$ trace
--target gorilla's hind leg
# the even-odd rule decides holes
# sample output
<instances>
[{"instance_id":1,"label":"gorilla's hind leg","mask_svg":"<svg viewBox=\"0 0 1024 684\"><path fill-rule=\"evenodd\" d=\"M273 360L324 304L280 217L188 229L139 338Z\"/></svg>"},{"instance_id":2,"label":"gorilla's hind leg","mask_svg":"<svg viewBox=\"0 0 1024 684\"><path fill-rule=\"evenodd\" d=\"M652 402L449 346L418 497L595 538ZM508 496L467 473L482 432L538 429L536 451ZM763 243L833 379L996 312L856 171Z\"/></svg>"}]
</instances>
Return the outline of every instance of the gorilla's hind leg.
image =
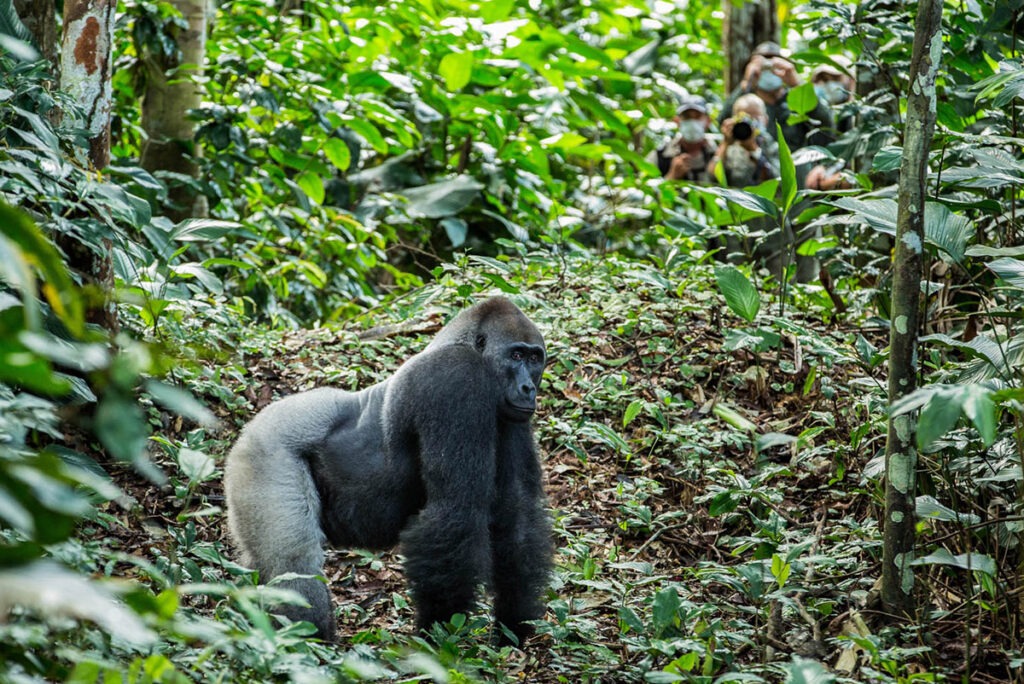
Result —
<instances>
[{"instance_id":1,"label":"gorilla's hind leg","mask_svg":"<svg viewBox=\"0 0 1024 684\"><path fill-rule=\"evenodd\" d=\"M307 464L298 457L285 451L272 453L248 447L243 440L229 457L226 475L228 483L228 515L233 538L241 553L241 561L258 571L261 584L283 574L321 575L324 560L323 539L319 518L320 504L317 489ZM275 585L298 592L311 606L279 605L274 611L294 621L307 620L316 626L318 638L334 641L336 628L330 592L326 584L314 577L285 580ZM259 487L231 487L231 481L260 483Z\"/></svg>"}]
</instances>

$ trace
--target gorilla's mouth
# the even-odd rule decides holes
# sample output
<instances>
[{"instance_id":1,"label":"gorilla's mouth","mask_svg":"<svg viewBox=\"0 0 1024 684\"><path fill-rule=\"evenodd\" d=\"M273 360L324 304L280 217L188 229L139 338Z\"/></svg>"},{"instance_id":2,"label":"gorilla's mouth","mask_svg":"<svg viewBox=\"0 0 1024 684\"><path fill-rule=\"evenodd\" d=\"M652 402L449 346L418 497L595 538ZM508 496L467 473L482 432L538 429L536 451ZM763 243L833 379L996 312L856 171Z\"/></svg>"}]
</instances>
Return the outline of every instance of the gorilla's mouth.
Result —
<instances>
[{"instance_id":1,"label":"gorilla's mouth","mask_svg":"<svg viewBox=\"0 0 1024 684\"><path fill-rule=\"evenodd\" d=\"M511 411L515 413L520 413L526 415L532 415L535 411L535 405L525 405L517 404L512 402L508 402L508 406Z\"/></svg>"}]
</instances>

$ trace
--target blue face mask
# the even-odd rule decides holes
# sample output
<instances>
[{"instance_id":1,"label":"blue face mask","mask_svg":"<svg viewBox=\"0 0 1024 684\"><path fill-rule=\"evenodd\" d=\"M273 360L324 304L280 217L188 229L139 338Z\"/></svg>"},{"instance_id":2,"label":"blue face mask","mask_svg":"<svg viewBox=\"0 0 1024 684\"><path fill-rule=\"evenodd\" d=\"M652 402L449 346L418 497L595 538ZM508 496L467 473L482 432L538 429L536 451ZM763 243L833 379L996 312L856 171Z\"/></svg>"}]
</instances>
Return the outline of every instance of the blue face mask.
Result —
<instances>
[{"instance_id":1,"label":"blue face mask","mask_svg":"<svg viewBox=\"0 0 1024 684\"><path fill-rule=\"evenodd\" d=\"M757 88L763 91L770 92L783 87L784 83L781 77L770 71L762 71L757 82Z\"/></svg>"}]
</instances>

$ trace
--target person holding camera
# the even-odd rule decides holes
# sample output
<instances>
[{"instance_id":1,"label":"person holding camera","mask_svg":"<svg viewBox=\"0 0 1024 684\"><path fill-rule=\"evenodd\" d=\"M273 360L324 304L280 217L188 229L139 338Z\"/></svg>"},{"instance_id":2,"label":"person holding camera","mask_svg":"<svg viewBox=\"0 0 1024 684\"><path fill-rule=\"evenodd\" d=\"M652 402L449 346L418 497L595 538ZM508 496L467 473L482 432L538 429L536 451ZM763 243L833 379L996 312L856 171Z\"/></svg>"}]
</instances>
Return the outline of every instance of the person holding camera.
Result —
<instances>
[{"instance_id":1,"label":"person holding camera","mask_svg":"<svg viewBox=\"0 0 1024 684\"><path fill-rule=\"evenodd\" d=\"M731 117L724 120L721 125L722 141L708 166L709 176L716 177L720 163L726 184L731 187L742 187L758 184L766 180L779 177L778 146L766 131L767 119L765 103L755 94L749 93L739 97L733 105Z\"/></svg>"},{"instance_id":2,"label":"person holding camera","mask_svg":"<svg viewBox=\"0 0 1024 684\"><path fill-rule=\"evenodd\" d=\"M746 94L755 94L764 102L767 116L767 131L774 135L777 124L781 126L784 139L792 151L808 145L826 145L833 141L833 121L829 107L821 101L808 115L808 119L794 124L789 123L791 112L786 101L788 90L801 84L793 63L783 57L779 45L773 42L764 42L757 46L746 66L743 79L738 87L725 101L719 123L723 124L728 112L738 98Z\"/></svg>"},{"instance_id":3,"label":"person holding camera","mask_svg":"<svg viewBox=\"0 0 1024 684\"><path fill-rule=\"evenodd\" d=\"M707 183L711 180L707 169L715 150L707 135L710 120L706 100L698 96L687 96L677 109L674 120L678 128L678 136L665 145L650 154L647 161L657 165L663 177L669 180L685 180L698 183Z\"/></svg>"}]
</instances>

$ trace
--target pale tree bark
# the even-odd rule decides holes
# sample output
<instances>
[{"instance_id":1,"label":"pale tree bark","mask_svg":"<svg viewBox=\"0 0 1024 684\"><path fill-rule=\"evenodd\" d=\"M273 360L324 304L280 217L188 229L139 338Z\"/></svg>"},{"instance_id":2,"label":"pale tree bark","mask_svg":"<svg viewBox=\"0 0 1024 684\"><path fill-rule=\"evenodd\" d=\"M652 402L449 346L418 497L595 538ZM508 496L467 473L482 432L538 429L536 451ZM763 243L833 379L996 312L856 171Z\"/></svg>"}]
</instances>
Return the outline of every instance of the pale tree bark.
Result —
<instances>
[{"instance_id":1,"label":"pale tree bark","mask_svg":"<svg viewBox=\"0 0 1024 684\"><path fill-rule=\"evenodd\" d=\"M60 61L62 90L80 104L85 114L85 127L89 133L89 161L94 169L103 170L110 163L110 120L112 108L112 46L116 0L65 0L62 44ZM119 329L115 303L105 295L113 290L114 278L111 252L112 242L108 237L103 240L103 248L90 249L87 245L68 236L58 236L58 244L65 251L69 266L80 274L96 293L89 307L88 320L113 332Z\"/></svg>"},{"instance_id":2,"label":"pale tree bark","mask_svg":"<svg viewBox=\"0 0 1024 684\"><path fill-rule=\"evenodd\" d=\"M912 55L900 179L892 299L888 393L890 406L916 388L920 287L923 271L925 188L928 154L936 120L936 98L935 83L942 52L941 20L942 0L921 0L918 6ZM889 615L904 617L913 616L915 605L913 592L914 578L911 564L914 557L917 454L915 444L916 420L915 414L906 413L889 418L885 457L886 485L881 599Z\"/></svg>"},{"instance_id":3,"label":"pale tree bark","mask_svg":"<svg viewBox=\"0 0 1024 684\"><path fill-rule=\"evenodd\" d=\"M759 43L767 41L779 42L780 30L776 0L723 0L724 21L723 34L723 43L727 52L727 65L725 88L728 94L742 81L745 67L754 49Z\"/></svg>"},{"instance_id":4,"label":"pale tree bark","mask_svg":"<svg viewBox=\"0 0 1024 684\"><path fill-rule=\"evenodd\" d=\"M86 118L85 124L90 134L90 160L94 168L103 170L110 162L110 121L112 102L111 71L112 65L111 50L112 46L116 0L66 0L64 6L64 31L61 52L61 89L83 106Z\"/></svg>"},{"instance_id":5,"label":"pale tree bark","mask_svg":"<svg viewBox=\"0 0 1024 684\"><path fill-rule=\"evenodd\" d=\"M141 151L140 166L151 172L168 171L196 178L200 169L194 160L201 150L194 146L195 123L188 118L188 110L200 107L202 94L196 80L202 74L205 52L209 8L206 0L171 0L170 4L178 10L187 23L187 29L177 29L173 35L179 51L177 55L155 54L146 49L142 55L146 76L146 86L142 104L142 126L147 136ZM177 222L185 218L206 216L208 210L206 198L180 183L171 180L166 214Z\"/></svg>"}]
</instances>

